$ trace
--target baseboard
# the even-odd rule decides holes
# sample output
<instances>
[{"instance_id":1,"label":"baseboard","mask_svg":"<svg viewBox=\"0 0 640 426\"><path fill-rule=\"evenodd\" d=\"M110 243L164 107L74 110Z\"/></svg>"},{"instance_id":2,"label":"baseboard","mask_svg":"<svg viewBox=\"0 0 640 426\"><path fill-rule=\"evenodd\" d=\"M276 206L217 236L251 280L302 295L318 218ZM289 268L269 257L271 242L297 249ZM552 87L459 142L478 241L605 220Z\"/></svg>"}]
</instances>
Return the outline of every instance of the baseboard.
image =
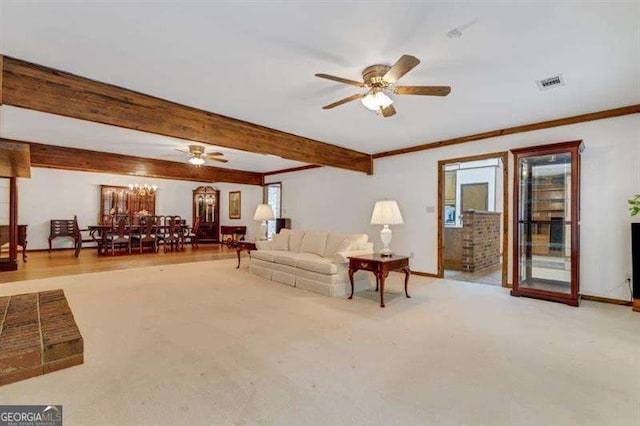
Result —
<instances>
[{"instance_id":1,"label":"baseboard","mask_svg":"<svg viewBox=\"0 0 640 426\"><path fill-rule=\"evenodd\" d=\"M27 249L27 253L43 252L47 252L50 250L47 248L43 248L41 249ZM52 248L51 251L62 251L75 250L75 248L71 247L65 248L67 247L60 247L58 248ZM83 245L82 249L96 249L96 245L89 246L85 246Z\"/></svg>"},{"instance_id":2,"label":"baseboard","mask_svg":"<svg viewBox=\"0 0 640 426\"><path fill-rule=\"evenodd\" d=\"M632 302L620 299L609 298L605 297L598 296L586 295L582 294L580 296L582 300L592 301L596 302L612 304L624 306L632 306Z\"/></svg>"},{"instance_id":3,"label":"baseboard","mask_svg":"<svg viewBox=\"0 0 640 426\"><path fill-rule=\"evenodd\" d=\"M427 277L438 278L440 277L436 274L426 272L414 271L412 269L411 274L414 275Z\"/></svg>"},{"instance_id":4,"label":"baseboard","mask_svg":"<svg viewBox=\"0 0 640 426\"><path fill-rule=\"evenodd\" d=\"M632 305L633 307L633 311L638 312L640 312L640 299L638 299L634 298L633 301Z\"/></svg>"},{"instance_id":5,"label":"baseboard","mask_svg":"<svg viewBox=\"0 0 640 426\"><path fill-rule=\"evenodd\" d=\"M513 289L513 287L510 291L510 295L516 297L526 297L559 303L574 307L579 307L580 297L576 299L571 298L570 295L565 295L557 293L558 295L546 293L541 293L537 291L528 290Z\"/></svg>"}]
</instances>

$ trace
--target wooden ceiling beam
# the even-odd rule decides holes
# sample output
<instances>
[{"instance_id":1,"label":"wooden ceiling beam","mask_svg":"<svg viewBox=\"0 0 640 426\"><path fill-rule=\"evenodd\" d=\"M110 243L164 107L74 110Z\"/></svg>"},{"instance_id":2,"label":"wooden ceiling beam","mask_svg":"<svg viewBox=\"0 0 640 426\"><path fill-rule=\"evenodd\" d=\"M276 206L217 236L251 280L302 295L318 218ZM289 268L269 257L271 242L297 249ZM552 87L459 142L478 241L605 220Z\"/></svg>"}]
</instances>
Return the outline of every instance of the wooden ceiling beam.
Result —
<instances>
[{"instance_id":1,"label":"wooden ceiling beam","mask_svg":"<svg viewBox=\"0 0 640 426\"><path fill-rule=\"evenodd\" d=\"M8 105L115 126L245 151L279 156L286 159L340 168L372 174L372 158L368 154L273 129L183 105L109 84L100 82L55 69L4 56L2 71L2 102Z\"/></svg>"},{"instance_id":2,"label":"wooden ceiling beam","mask_svg":"<svg viewBox=\"0 0 640 426\"><path fill-rule=\"evenodd\" d=\"M319 165L305 165L307 166L302 166L298 167L283 169L276 170L263 173L263 176L267 176L279 174L295 172L313 169L323 167Z\"/></svg>"},{"instance_id":3,"label":"wooden ceiling beam","mask_svg":"<svg viewBox=\"0 0 640 426\"><path fill-rule=\"evenodd\" d=\"M116 174L200 182L223 182L256 185L262 185L262 174L253 172L207 166L196 167L190 164L95 151L4 139L0 138L0 143L25 144L30 147L31 167L38 167L78 171Z\"/></svg>"},{"instance_id":4,"label":"wooden ceiling beam","mask_svg":"<svg viewBox=\"0 0 640 426\"><path fill-rule=\"evenodd\" d=\"M30 155L29 146L21 143L15 143L5 140L0 139L0 177L13 177L30 178Z\"/></svg>"}]
</instances>

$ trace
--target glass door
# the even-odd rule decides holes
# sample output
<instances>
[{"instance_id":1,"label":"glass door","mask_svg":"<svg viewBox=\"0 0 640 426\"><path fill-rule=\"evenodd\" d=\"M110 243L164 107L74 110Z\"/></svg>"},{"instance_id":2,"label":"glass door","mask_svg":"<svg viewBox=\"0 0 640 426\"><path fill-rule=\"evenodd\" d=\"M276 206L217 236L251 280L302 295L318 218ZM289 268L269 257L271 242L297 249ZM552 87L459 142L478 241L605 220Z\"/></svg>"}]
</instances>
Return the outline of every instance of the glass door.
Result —
<instances>
[{"instance_id":1,"label":"glass door","mask_svg":"<svg viewBox=\"0 0 640 426\"><path fill-rule=\"evenodd\" d=\"M264 203L268 204L272 207L274 214L275 218L281 218L281 206L282 186L280 182L274 183L266 184L264 188ZM270 239L276 234L276 220L268 220L267 223L267 238Z\"/></svg>"},{"instance_id":2,"label":"glass door","mask_svg":"<svg viewBox=\"0 0 640 426\"><path fill-rule=\"evenodd\" d=\"M579 193L579 162L580 142L572 142L513 151L516 171L514 190L515 233L514 246L514 277L512 296L528 296L562 302L577 306L578 302L578 283Z\"/></svg>"}]
</instances>

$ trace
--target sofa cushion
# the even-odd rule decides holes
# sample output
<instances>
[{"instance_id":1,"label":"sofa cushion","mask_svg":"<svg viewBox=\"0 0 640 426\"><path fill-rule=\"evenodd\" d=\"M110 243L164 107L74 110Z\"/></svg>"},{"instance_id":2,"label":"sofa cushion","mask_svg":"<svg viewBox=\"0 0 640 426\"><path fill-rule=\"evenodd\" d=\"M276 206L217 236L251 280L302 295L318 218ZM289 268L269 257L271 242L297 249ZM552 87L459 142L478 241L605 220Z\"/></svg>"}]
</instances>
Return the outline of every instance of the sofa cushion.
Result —
<instances>
[{"instance_id":1,"label":"sofa cushion","mask_svg":"<svg viewBox=\"0 0 640 426\"><path fill-rule=\"evenodd\" d=\"M328 233L319 231L306 231L302 240L302 242L298 251L306 253L313 253L322 256L324 253L327 241Z\"/></svg>"},{"instance_id":2,"label":"sofa cushion","mask_svg":"<svg viewBox=\"0 0 640 426\"><path fill-rule=\"evenodd\" d=\"M271 250L282 251L289 250L289 242L290 234L285 233L281 233L273 236L271 244Z\"/></svg>"},{"instance_id":3,"label":"sofa cushion","mask_svg":"<svg viewBox=\"0 0 640 426\"><path fill-rule=\"evenodd\" d=\"M296 264L297 268L315 272L328 275L337 274L337 266L328 259L324 258L319 258L317 259L298 259Z\"/></svg>"},{"instance_id":4,"label":"sofa cushion","mask_svg":"<svg viewBox=\"0 0 640 426\"><path fill-rule=\"evenodd\" d=\"M286 229L281 229L280 234L289 234L289 250L293 252L298 252L303 238L305 233L304 231L297 231Z\"/></svg>"},{"instance_id":5,"label":"sofa cushion","mask_svg":"<svg viewBox=\"0 0 640 426\"><path fill-rule=\"evenodd\" d=\"M328 236L324 254L322 255L325 257L330 257L334 256L336 252L343 251L348 251L352 243L350 238L348 234L344 234L330 233Z\"/></svg>"},{"instance_id":6,"label":"sofa cushion","mask_svg":"<svg viewBox=\"0 0 640 426\"><path fill-rule=\"evenodd\" d=\"M297 256L298 254L293 252L287 251L273 251L273 262L277 263L291 266L296 267Z\"/></svg>"},{"instance_id":7,"label":"sofa cushion","mask_svg":"<svg viewBox=\"0 0 640 426\"><path fill-rule=\"evenodd\" d=\"M252 251L251 253L251 257L254 258L269 262L273 262L273 257L274 253L278 253L271 250L258 250L256 251Z\"/></svg>"},{"instance_id":8,"label":"sofa cushion","mask_svg":"<svg viewBox=\"0 0 640 426\"><path fill-rule=\"evenodd\" d=\"M348 250L362 250L367 248L368 239L368 235L366 234L348 234L347 237L351 242L351 246Z\"/></svg>"}]
</instances>

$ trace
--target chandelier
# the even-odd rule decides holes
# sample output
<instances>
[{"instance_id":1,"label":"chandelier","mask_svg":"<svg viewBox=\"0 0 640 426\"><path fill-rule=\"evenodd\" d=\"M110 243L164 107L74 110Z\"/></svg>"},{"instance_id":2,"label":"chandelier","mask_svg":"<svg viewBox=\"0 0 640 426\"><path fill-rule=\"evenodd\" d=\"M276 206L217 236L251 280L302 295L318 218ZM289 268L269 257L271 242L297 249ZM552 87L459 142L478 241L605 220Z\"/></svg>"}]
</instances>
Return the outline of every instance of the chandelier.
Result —
<instances>
[{"instance_id":1,"label":"chandelier","mask_svg":"<svg viewBox=\"0 0 640 426\"><path fill-rule=\"evenodd\" d=\"M129 184L128 186L130 191L139 196L143 197L149 195L149 196L155 194L158 188L156 185L150 185L146 184L142 185L136 184Z\"/></svg>"}]
</instances>

